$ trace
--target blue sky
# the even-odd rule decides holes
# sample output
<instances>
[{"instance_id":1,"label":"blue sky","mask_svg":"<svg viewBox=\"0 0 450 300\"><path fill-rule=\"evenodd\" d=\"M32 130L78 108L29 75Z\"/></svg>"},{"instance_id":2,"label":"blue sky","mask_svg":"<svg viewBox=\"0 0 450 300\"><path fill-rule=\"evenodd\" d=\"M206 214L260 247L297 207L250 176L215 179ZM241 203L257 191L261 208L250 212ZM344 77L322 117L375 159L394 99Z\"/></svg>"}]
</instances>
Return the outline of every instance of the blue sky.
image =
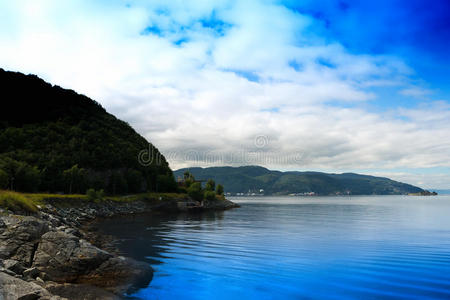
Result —
<instances>
[{"instance_id":1,"label":"blue sky","mask_svg":"<svg viewBox=\"0 0 450 300\"><path fill-rule=\"evenodd\" d=\"M49 82L73 89L98 101L110 112L127 121L165 154L172 167L257 164L273 169L354 172L386 176L428 188L450 188L450 56L450 1L399 0L357 1L353 0L303 1L252 0L244 1L146 1L128 0L98 1L0 0L0 68L36 74Z\"/></svg>"}]
</instances>

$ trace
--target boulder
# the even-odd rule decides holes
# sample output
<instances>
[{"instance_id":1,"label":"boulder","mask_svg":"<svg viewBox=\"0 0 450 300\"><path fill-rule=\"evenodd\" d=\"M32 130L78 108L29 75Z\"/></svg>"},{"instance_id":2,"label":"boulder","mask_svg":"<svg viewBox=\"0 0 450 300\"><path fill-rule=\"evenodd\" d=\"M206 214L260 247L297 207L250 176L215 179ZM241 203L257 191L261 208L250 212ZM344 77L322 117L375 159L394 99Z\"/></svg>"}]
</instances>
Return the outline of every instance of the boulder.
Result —
<instances>
[{"instance_id":1,"label":"boulder","mask_svg":"<svg viewBox=\"0 0 450 300\"><path fill-rule=\"evenodd\" d=\"M52 295L50 292L38 285L32 282L27 282L4 273L0 273L0 299L5 300L32 300L36 299L45 300L60 300L65 299L60 297Z\"/></svg>"},{"instance_id":2,"label":"boulder","mask_svg":"<svg viewBox=\"0 0 450 300\"><path fill-rule=\"evenodd\" d=\"M120 256L111 258L87 275L80 278L80 282L88 283L97 286L102 287L116 294L122 294L126 292L130 292L148 286L153 276L153 270L149 264L143 262L139 262L132 259Z\"/></svg>"},{"instance_id":3,"label":"boulder","mask_svg":"<svg viewBox=\"0 0 450 300\"><path fill-rule=\"evenodd\" d=\"M83 284L62 284L50 283L45 285L46 289L53 294L72 300L118 300L123 299L101 288Z\"/></svg>"},{"instance_id":4,"label":"boulder","mask_svg":"<svg viewBox=\"0 0 450 300\"><path fill-rule=\"evenodd\" d=\"M46 274L50 280L57 282L75 282L80 276L88 274L97 268L113 256L106 252L77 237L63 232L47 232L42 237L38 247L34 256L33 267Z\"/></svg>"},{"instance_id":5,"label":"boulder","mask_svg":"<svg viewBox=\"0 0 450 300\"><path fill-rule=\"evenodd\" d=\"M22 268L26 268L30 266L38 243L42 235L49 230L48 223L46 222L31 216L22 216L18 217L3 217L4 226L0 230L0 259L12 259L18 261Z\"/></svg>"}]
</instances>

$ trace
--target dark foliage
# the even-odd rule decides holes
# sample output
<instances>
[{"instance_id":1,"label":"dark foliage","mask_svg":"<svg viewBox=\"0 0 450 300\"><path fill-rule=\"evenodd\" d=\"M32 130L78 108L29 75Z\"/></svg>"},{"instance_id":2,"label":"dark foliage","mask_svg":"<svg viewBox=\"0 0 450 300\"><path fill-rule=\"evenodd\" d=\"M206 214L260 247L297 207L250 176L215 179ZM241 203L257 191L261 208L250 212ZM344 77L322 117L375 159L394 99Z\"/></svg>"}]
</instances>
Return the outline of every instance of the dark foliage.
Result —
<instances>
[{"instance_id":1,"label":"dark foliage","mask_svg":"<svg viewBox=\"0 0 450 300\"><path fill-rule=\"evenodd\" d=\"M204 191L202 190L201 183L197 182L193 183L192 183L187 190L188 191L188 195L193 199L198 201L202 201L204 197Z\"/></svg>"},{"instance_id":2,"label":"dark foliage","mask_svg":"<svg viewBox=\"0 0 450 300\"><path fill-rule=\"evenodd\" d=\"M0 161L11 159L35 169L38 173L39 183L34 182L29 186L16 186L12 189L28 191L33 190L56 192L68 192L85 193L87 188L104 189L107 193L114 194L134 193L144 191L176 191L176 185L171 171L164 157L129 125L110 114L96 102L71 90L67 90L57 86L53 86L33 75L9 72L0 69L0 84L2 108L0 112ZM144 149L151 149L149 163L144 166L138 162L138 154ZM75 167L84 170L79 174L68 171ZM2 179L5 173L1 173Z\"/></svg>"}]
</instances>

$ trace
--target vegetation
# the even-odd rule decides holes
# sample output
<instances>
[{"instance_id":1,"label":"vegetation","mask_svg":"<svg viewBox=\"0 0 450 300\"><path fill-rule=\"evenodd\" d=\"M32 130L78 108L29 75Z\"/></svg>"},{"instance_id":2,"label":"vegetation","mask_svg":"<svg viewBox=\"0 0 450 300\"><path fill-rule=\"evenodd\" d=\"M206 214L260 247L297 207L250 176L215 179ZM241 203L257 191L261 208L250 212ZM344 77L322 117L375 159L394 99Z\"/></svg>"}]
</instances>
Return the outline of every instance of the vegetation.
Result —
<instances>
[{"instance_id":1,"label":"vegetation","mask_svg":"<svg viewBox=\"0 0 450 300\"><path fill-rule=\"evenodd\" d=\"M3 190L0 190L0 207L14 211L14 212L23 211L32 213L37 212L38 206L44 206L48 204L57 207L73 207L82 206L89 202L93 202L100 203L104 201L124 202L143 201L153 203L157 203L160 201L169 201L182 199L187 197L187 195L176 193L145 193L126 196L107 196L101 191L97 191L90 189L85 195L77 194L67 195L36 193L21 193Z\"/></svg>"},{"instance_id":2,"label":"vegetation","mask_svg":"<svg viewBox=\"0 0 450 300\"><path fill-rule=\"evenodd\" d=\"M246 166L244 167L222 167L200 168L190 168L189 170L195 177L202 178L210 178L214 181L223 183L226 188L226 192L235 193L245 193L250 192L260 193L261 188L266 195L277 194L307 193L312 192L319 195L330 195L343 194L366 195L376 194L380 195L397 194L420 193L424 191L418 187L384 178L350 173L338 174L331 174L316 172L288 172L272 171L262 167L254 166ZM174 172L175 176L179 176L188 170L186 169L181 169ZM218 184L215 192L219 195L223 193L223 187L220 189Z\"/></svg>"},{"instance_id":3,"label":"vegetation","mask_svg":"<svg viewBox=\"0 0 450 300\"><path fill-rule=\"evenodd\" d=\"M215 181L211 179L209 179L206 184L205 189L207 191L214 191L215 189Z\"/></svg>"},{"instance_id":4,"label":"vegetation","mask_svg":"<svg viewBox=\"0 0 450 300\"><path fill-rule=\"evenodd\" d=\"M204 193L204 197L206 200L210 200L211 201L216 199L216 193L213 191L206 190Z\"/></svg>"},{"instance_id":5,"label":"vegetation","mask_svg":"<svg viewBox=\"0 0 450 300\"><path fill-rule=\"evenodd\" d=\"M104 190L99 190L97 191L91 188L92 189L88 189L86 193L87 199L90 201L94 201L96 202L101 201L104 199L105 193L104 195Z\"/></svg>"},{"instance_id":6,"label":"vegetation","mask_svg":"<svg viewBox=\"0 0 450 300\"><path fill-rule=\"evenodd\" d=\"M219 184L218 183L216 190L216 194L219 195L223 195L224 193L224 189L223 185Z\"/></svg>"},{"instance_id":7,"label":"vegetation","mask_svg":"<svg viewBox=\"0 0 450 300\"><path fill-rule=\"evenodd\" d=\"M0 87L2 91L2 101L9 108L0 110L0 187L14 191L31 192L44 191L52 193L75 193L84 194L87 189L104 190L108 194L125 194L146 192L173 192L178 189L172 173L165 159L154 146L150 144L127 124L108 113L96 102L84 96L57 86L53 86L34 76L0 70Z\"/></svg>"},{"instance_id":8,"label":"vegetation","mask_svg":"<svg viewBox=\"0 0 450 300\"><path fill-rule=\"evenodd\" d=\"M29 212L34 213L32 212L37 212L38 209L36 205L32 199L28 198L21 194L14 192L9 191L5 191L0 193L0 207L3 207L10 210L14 212L22 211Z\"/></svg>"},{"instance_id":9,"label":"vegetation","mask_svg":"<svg viewBox=\"0 0 450 300\"><path fill-rule=\"evenodd\" d=\"M197 201L202 201L204 197L204 191L202 190L201 183L197 182L194 182L188 187L187 192L188 190L188 195L193 199Z\"/></svg>"},{"instance_id":10,"label":"vegetation","mask_svg":"<svg viewBox=\"0 0 450 300\"><path fill-rule=\"evenodd\" d=\"M224 199L223 194L223 186L220 184L216 185L215 181L212 179L208 179L203 189L201 182L196 180L193 174L186 170L183 173L183 180L181 185L178 190L182 191L185 190L188 195L193 199L197 201L202 201L205 199L211 201Z\"/></svg>"}]
</instances>

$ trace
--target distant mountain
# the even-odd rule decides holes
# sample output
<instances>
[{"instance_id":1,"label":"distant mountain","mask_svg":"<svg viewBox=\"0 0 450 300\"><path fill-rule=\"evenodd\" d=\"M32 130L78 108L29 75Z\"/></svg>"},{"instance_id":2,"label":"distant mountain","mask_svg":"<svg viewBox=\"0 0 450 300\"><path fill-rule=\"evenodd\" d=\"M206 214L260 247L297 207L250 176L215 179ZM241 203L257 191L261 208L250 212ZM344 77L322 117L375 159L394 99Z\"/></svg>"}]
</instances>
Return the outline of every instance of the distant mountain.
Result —
<instances>
[{"instance_id":1,"label":"distant mountain","mask_svg":"<svg viewBox=\"0 0 450 300\"><path fill-rule=\"evenodd\" d=\"M125 122L108 113L100 104L85 96L58 86L53 86L34 75L26 75L0 69L0 91L2 108L0 110L0 188L7 188L22 191L39 191L85 193L87 188L103 189L112 194L135 193L145 191L165 191L177 189L172 173L164 157L144 138ZM146 157L147 166L139 163L138 156L141 151L151 148L152 159Z\"/></svg>"},{"instance_id":2,"label":"distant mountain","mask_svg":"<svg viewBox=\"0 0 450 300\"><path fill-rule=\"evenodd\" d=\"M352 173L332 174L317 172L286 172L274 171L258 166L244 166L242 167L218 167L181 169L173 172L176 178L182 177L184 172L188 170L194 175L196 179L206 179L211 178L218 182L224 183L225 192L234 194L239 193L258 193L263 189L265 195L280 195L309 193L313 192L318 195L332 195L341 194L364 195L386 195L416 193L424 192L421 188L407 184L391 180L387 178L356 174Z\"/></svg>"}]
</instances>

